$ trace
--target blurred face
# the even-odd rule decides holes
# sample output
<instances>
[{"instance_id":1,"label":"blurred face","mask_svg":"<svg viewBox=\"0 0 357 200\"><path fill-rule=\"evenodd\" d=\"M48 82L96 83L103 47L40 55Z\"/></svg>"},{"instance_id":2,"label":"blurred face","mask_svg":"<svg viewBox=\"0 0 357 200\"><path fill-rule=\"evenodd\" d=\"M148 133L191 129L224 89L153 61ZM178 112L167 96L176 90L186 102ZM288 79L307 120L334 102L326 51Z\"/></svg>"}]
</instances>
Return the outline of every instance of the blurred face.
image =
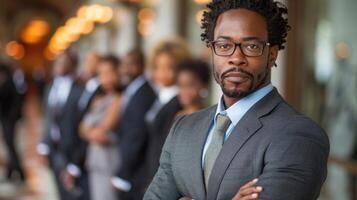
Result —
<instances>
[{"instance_id":1,"label":"blurred face","mask_svg":"<svg viewBox=\"0 0 357 200\"><path fill-rule=\"evenodd\" d=\"M195 76L192 72L188 71L182 71L178 74L177 81L179 90L178 95L179 100L182 106L185 107L191 105L198 104L196 103L201 103L202 99L200 95L200 92L204 89L206 89L205 85L200 81L198 77Z\"/></svg>"},{"instance_id":2,"label":"blurred face","mask_svg":"<svg viewBox=\"0 0 357 200\"><path fill-rule=\"evenodd\" d=\"M98 78L101 85L102 89L108 92L114 90L118 83L118 77L116 72L115 69L110 62L100 62L98 65L98 71L97 69L98 74Z\"/></svg>"},{"instance_id":3,"label":"blurred face","mask_svg":"<svg viewBox=\"0 0 357 200\"><path fill-rule=\"evenodd\" d=\"M130 83L130 81L131 81L142 73L142 67L138 66L137 64L136 57L133 55L128 54L123 60L123 61L119 69L118 68L118 72L122 78L121 78L124 85L126 85Z\"/></svg>"},{"instance_id":4,"label":"blurred face","mask_svg":"<svg viewBox=\"0 0 357 200\"><path fill-rule=\"evenodd\" d=\"M96 69L97 64L98 60L98 55L92 52L88 54L85 60L83 71L83 75L86 80L87 80L95 76L97 70Z\"/></svg>"},{"instance_id":5,"label":"blurred face","mask_svg":"<svg viewBox=\"0 0 357 200\"><path fill-rule=\"evenodd\" d=\"M171 86L175 84L176 78L175 74L176 72L175 67L175 63L171 56L170 55L165 53L160 53L162 54L157 55L155 59L155 64L153 73L153 77L155 81L158 85L162 87L166 87Z\"/></svg>"},{"instance_id":6,"label":"blurred face","mask_svg":"<svg viewBox=\"0 0 357 200\"><path fill-rule=\"evenodd\" d=\"M214 71L215 79L221 87L225 97L237 100L270 83L270 71L277 57L277 47L273 47L265 46L261 55L253 57L244 55L238 46L237 47L233 54L229 56L220 56L213 53ZM246 9L233 9L225 12L219 16L214 33L214 40L224 45L228 41L232 41L237 44L238 43L246 42L254 44L256 42L268 42L267 24L265 18L257 13ZM257 47L257 45L250 45L246 48L253 52ZM229 46L222 45L217 49L223 50Z\"/></svg>"},{"instance_id":7,"label":"blurred face","mask_svg":"<svg viewBox=\"0 0 357 200\"><path fill-rule=\"evenodd\" d=\"M61 54L54 63L54 68L53 68L55 77L56 76L63 76L68 74L72 72L72 68L75 66L71 66L72 64L70 58L67 54Z\"/></svg>"}]
</instances>

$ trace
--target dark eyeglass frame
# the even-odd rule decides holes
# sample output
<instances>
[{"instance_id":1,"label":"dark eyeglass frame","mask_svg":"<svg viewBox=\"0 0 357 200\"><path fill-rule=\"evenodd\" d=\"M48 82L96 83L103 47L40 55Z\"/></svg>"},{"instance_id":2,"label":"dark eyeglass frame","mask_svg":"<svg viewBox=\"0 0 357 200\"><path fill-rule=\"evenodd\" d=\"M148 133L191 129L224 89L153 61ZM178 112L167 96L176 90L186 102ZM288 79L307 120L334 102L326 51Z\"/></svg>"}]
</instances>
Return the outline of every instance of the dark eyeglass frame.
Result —
<instances>
[{"instance_id":1,"label":"dark eyeglass frame","mask_svg":"<svg viewBox=\"0 0 357 200\"><path fill-rule=\"evenodd\" d=\"M269 42L258 40L253 40L262 44L263 46L263 47L259 55L253 55L255 56L249 55L248 55L243 51L242 47L242 43L248 42L250 41L248 41L237 43L234 42L229 40L227 41L229 42L233 44L234 44L234 48L232 52L233 53L227 54L217 54L216 50L215 45L217 42L222 42L224 41L216 40L210 42L210 46L213 50L216 55L219 56L227 57L232 56L235 52L238 46L242 53L244 55L248 57L259 57L263 55L264 51L266 46L270 46L271 44Z\"/></svg>"}]
</instances>

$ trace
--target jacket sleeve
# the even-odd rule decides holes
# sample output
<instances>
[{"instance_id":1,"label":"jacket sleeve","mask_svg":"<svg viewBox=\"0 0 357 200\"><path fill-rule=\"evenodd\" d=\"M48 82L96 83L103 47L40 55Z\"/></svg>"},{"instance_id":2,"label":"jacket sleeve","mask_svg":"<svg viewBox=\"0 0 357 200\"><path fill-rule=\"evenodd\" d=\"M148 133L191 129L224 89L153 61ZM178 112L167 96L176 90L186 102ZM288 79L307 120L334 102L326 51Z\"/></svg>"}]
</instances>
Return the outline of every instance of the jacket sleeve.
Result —
<instances>
[{"instance_id":1,"label":"jacket sleeve","mask_svg":"<svg viewBox=\"0 0 357 200\"><path fill-rule=\"evenodd\" d=\"M273 139L266 151L264 159L265 160L263 172L259 178L259 185L263 187L263 191L259 195L259 199L270 200L272 199L277 200L310 200L318 198L322 185L326 178L327 172L327 160L329 152L329 142L326 134L322 129L306 118L295 119L291 120L281 133L275 134L278 136Z\"/></svg>"},{"instance_id":2,"label":"jacket sleeve","mask_svg":"<svg viewBox=\"0 0 357 200\"><path fill-rule=\"evenodd\" d=\"M169 199L177 199L181 196L176 186L173 175L171 163L172 146L174 142L174 136L176 131L180 125L180 121L185 117L183 116L176 120L172 127L164 145L163 148L160 159L160 165L158 170L154 178L145 194L144 199L145 200Z\"/></svg>"}]
</instances>

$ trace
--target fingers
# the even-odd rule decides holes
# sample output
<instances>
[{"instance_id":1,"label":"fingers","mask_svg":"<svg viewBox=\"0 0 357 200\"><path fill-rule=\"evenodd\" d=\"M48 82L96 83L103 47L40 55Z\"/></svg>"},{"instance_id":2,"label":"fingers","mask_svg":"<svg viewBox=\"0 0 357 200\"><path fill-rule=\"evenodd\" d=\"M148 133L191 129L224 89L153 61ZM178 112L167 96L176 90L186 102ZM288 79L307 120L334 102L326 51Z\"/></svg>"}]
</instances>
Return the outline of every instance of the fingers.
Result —
<instances>
[{"instance_id":1,"label":"fingers","mask_svg":"<svg viewBox=\"0 0 357 200\"><path fill-rule=\"evenodd\" d=\"M243 196L243 199L255 199L257 198L259 193L263 190L262 187L258 186L258 187L253 186L255 187L251 187L241 190L240 193L242 198Z\"/></svg>"},{"instance_id":2,"label":"fingers","mask_svg":"<svg viewBox=\"0 0 357 200\"><path fill-rule=\"evenodd\" d=\"M240 188L239 192L237 193L233 199L234 200L248 200L257 199L259 195L259 193L263 191L263 189L261 186L257 186L258 180L259 179L254 179L246 184Z\"/></svg>"},{"instance_id":3,"label":"fingers","mask_svg":"<svg viewBox=\"0 0 357 200\"><path fill-rule=\"evenodd\" d=\"M246 196L243 197L238 200L254 200L258 198L259 194L256 193Z\"/></svg>"},{"instance_id":4,"label":"fingers","mask_svg":"<svg viewBox=\"0 0 357 200\"><path fill-rule=\"evenodd\" d=\"M250 187L255 186L257 184L258 180L257 178L255 179L254 179L251 181L247 183L240 188L240 190Z\"/></svg>"}]
</instances>

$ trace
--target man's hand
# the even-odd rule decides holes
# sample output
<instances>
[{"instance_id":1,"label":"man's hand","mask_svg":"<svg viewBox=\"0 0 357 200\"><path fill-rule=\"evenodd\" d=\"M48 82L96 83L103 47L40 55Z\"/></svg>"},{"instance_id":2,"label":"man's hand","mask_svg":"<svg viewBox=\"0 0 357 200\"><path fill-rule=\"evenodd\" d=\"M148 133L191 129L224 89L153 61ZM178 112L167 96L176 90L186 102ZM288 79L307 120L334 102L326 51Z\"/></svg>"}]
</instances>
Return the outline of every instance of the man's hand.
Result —
<instances>
[{"instance_id":1,"label":"man's hand","mask_svg":"<svg viewBox=\"0 0 357 200\"><path fill-rule=\"evenodd\" d=\"M262 192L263 188L259 186L256 185L258 181L258 179L254 179L246 184L240 188L239 192L236 194L232 200L253 200L258 198L260 192Z\"/></svg>"},{"instance_id":2,"label":"man's hand","mask_svg":"<svg viewBox=\"0 0 357 200\"><path fill-rule=\"evenodd\" d=\"M74 188L75 178L75 177L70 174L67 170L63 170L65 171L62 174L62 181L65 187L68 191L70 191Z\"/></svg>"},{"instance_id":3,"label":"man's hand","mask_svg":"<svg viewBox=\"0 0 357 200\"><path fill-rule=\"evenodd\" d=\"M178 200L192 200L192 198L186 197L182 197Z\"/></svg>"}]
</instances>

